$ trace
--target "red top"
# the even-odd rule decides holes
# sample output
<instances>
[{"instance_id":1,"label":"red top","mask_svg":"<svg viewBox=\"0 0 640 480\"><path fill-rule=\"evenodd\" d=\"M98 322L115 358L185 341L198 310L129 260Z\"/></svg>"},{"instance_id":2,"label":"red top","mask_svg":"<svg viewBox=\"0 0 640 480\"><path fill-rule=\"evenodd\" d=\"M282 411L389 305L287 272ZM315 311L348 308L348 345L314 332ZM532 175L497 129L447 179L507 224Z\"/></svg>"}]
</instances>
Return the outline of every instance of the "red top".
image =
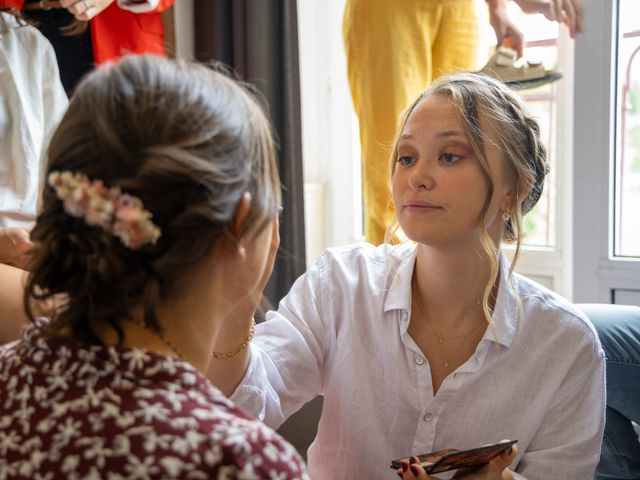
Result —
<instances>
[{"instance_id":1,"label":"red top","mask_svg":"<svg viewBox=\"0 0 640 480\"><path fill-rule=\"evenodd\" d=\"M166 56L166 51L164 41L164 28L161 13L172 5L175 0L160 0L155 10L147 13L136 13L120 8L115 1L108 7L91 20L91 30L93 54L95 63L99 64L116 59L128 53L138 54L149 53ZM25 0L0 0L0 7L12 7L21 10Z\"/></svg>"},{"instance_id":2,"label":"red top","mask_svg":"<svg viewBox=\"0 0 640 480\"><path fill-rule=\"evenodd\" d=\"M303 463L297 452L276 433L235 406L190 364L171 357L135 348L81 347L46 339L38 328L31 325L24 328L22 340L0 347L0 476L5 479L30 478L215 478L308 479Z\"/></svg>"}]
</instances>

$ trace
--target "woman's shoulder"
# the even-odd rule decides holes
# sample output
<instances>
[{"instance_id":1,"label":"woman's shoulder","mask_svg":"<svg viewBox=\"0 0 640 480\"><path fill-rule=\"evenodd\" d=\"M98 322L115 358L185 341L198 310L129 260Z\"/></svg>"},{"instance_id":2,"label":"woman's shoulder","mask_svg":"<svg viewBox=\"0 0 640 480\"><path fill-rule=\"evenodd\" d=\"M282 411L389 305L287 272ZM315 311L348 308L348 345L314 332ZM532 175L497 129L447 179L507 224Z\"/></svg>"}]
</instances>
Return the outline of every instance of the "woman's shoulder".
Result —
<instances>
[{"instance_id":1,"label":"woman's shoulder","mask_svg":"<svg viewBox=\"0 0 640 480\"><path fill-rule=\"evenodd\" d=\"M139 399L143 398L151 405L157 405L168 412L163 421L156 425L156 436L169 435L177 451L184 453L175 464L196 458L200 461L192 463L186 471L195 468L224 477L235 478L236 474L248 478L269 478L272 472L281 472L281 478L305 478L304 463L295 449L276 432L237 406L204 377L197 372L185 372L194 374L188 383L181 382L156 384L148 394L137 395ZM177 470L167 470L167 475L173 478L181 476ZM146 414L141 410L140 415Z\"/></svg>"},{"instance_id":2,"label":"woman's shoulder","mask_svg":"<svg viewBox=\"0 0 640 480\"><path fill-rule=\"evenodd\" d=\"M415 245L408 243L397 245L382 244L378 246L363 242L341 246L331 247L325 250L315 263L332 267L343 268L350 272L354 269L387 270L413 258L415 250Z\"/></svg>"},{"instance_id":3,"label":"woman's shoulder","mask_svg":"<svg viewBox=\"0 0 640 480\"><path fill-rule=\"evenodd\" d=\"M592 346L595 350L601 350L600 343L594 327L583 311L572 302L542 285L522 275L514 274L518 289L518 293L525 309L525 316L535 320L528 324L539 330L552 330L555 337L570 337L574 339L581 339L584 344Z\"/></svg>"},{"instance_id":4,"label":"woman's shoulder","mask_svg":"<svg viewBox=\"0 0 640 480\"><path fill-rule=\"evenodd\" d=\"M95 464L93 457L82 457L89 446L99 452L113 469L114 474L126 474L141 465L153 465L157 475L166 478L181 478L186 475L198 474L205 478L213 474L236 478L235 472L242 472L245 478L269 478L270 471L282 471L288 474L280 478L304 478L302 462L294 449L276 433L238 408L191 366L171 358L153 358L142 350L128 349L123 355L111 348L103 363L91 352L103 354L103 350L56 348L55 358L48 354L46 342L36 335L0 349L0 391L7 401L0 405L0 421L9 435L14 435L19 444L36 446L43 454L57 449L64 444L69 455L82 458L76 466L70 465L69 475L87 470ZM15 448L5 457L6 465L19 465L28 460L30 452ZM25 430L19 412L14 406L25 399L29 406L29 428ZM63 425L72 425L75 431L89 432L84 436L62 436ZM97 473L101 476L107 472L103 465ZM100 363L99 372L91 366ZM21 382L25 388L15 388Z\"/></svg>"},{"instance_id":5,"label":"woman's shoulder","mask_svg":"<svg viewBox=\"0 0 640 480\"><path fill-rule=\"evenodd\" d=\"M24 25L26 22L19 20L17 16L7 11L0 11L0 21L4 22L7 28L18 28Z\"/></svg>"},{"instance_id":6,"label":"woman's shoulder","mask_svg":"<svg viewBox=\"0 0 640 480\"><path fill-rule=\"evenodd\" d=\"M205 429L208 445L203 452L205 461L208 452L216 452L216 457L208 460L215 462L210 465L220 474L224 472L227 476L235 478L235 474L241 474L247 478L269 478L273 472L279 472L278 478L307 478L303 460L293 446L291 445L276 432L234 405L217 406L224 411L225 415L217 412L215 425Z\"/></svg>"},{"instance_id":7,"label":"woman's shoulder","mask_svg":"<svg viewBox=\"0 0 640 480\"><path fill-rule=\"evenodd\" d=\"M10 13L0 12L1 17L0 20L0 30L2 34L0 39L5 38L2 42L5 49L18 54L34 56L51 56L55 59L55 54L52 45L44 35L34 26L21 19L19 19ZM30 58L32 64L34 59Z\"/></svg>"}]
</instances>

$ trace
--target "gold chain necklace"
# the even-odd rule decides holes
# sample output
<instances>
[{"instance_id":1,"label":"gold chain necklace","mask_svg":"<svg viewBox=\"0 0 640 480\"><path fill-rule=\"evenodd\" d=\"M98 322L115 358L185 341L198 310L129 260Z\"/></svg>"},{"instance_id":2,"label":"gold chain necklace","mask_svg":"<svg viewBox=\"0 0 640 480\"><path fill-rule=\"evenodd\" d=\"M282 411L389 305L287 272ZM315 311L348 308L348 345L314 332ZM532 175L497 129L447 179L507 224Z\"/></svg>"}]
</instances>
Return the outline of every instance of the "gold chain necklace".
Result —
<instances>
[{"instance_id":1,"label":"gold chain necklace","mask_svg":"<svg viewBox=\"0 0 640 480\"><path fill-rule=\"evenodd\" d=\"M251 326L250 327L250 331L248 335L238 347L231 351L223 353L216 352L212 352L212 356L217 359L226 359L230 358L234 356L242 351L247 348L248 345L251 341L254 335L256 323L254 318L252 318Z\"/></svg>"},{"instance_id":2,"label":"gold chain necklace","mask_svg":"<svg viewBox=\"0 0 640 480\"><path fill-rule=\"evenodd\" d=\"M181 360L186 361L185 357L179 348L161 332L146 325L143 321L137 320L131 320L131 322L138 326L142 328L157 338L176 356Z\"/></svg>"},{"instance_id":3,"label":"gold chain necklace","mask_svg":"<svg viewBox=\"0 0 640 480\"><path fill-rule=\"evenodd\" d=\"M181 360L186 361L185 357L179 348L161 332L154 329L139 320L129 320L134 324L144 329L157 338ZM229 359L245 349L251 341L254 335L255 327L256 326L255 319L252 320L249 334L237 348L229 352L222 353L212 352L212 357L219 359Z\"/></svg>"},{"instance_id":4,"label":"gold chain necklace","mask_svg":"<svg viewBox=\"0 0 640 480\"><path fill-rule=\"evenodd\" d=\"M436 329L426 314L422 305L421 296L422 295L416 294L415 297L418 308L433 334L437 339L439 344L442 345L447 340L452 340L462 338L471 338L470 335L476 331L481 325L485 324L485 320L482 320L470 330L464 334L446 337L436 330ZM445 368L449 368L452 360L461 349L466 342L462 342L447 359L442 362L442 366ZM416 285L414 285L414 291L417 292L418 290ZM481 303L476 298L476 304Z\"/></svg>"}]
</instances>

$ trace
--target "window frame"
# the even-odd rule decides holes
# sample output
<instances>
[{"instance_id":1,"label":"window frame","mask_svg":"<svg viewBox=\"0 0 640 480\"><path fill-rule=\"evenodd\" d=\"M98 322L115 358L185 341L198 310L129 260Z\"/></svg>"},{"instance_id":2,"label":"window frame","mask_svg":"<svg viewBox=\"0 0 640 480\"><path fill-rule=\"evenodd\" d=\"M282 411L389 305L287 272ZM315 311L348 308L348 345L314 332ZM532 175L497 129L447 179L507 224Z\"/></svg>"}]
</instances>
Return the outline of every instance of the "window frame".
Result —
<instances>
[{"instance_id":1,"label":"window frame","mask_svg":"<svg viewBox=\"0 0 640 480\"><path fill-rule=\"evenodd\" d=\"M615 172L617 70L616 60L618 33L617 28L618 0L586 0L584 5L585 15L584 33L580 35L575 51L574 132L574 149L576 164L581 167L575 171L573 183L573 226L575 238L573 253L573 300L577 302L594 302L613 303L615 290L637 291L640 299L640 259L613 257L614 228Z\"/></svg>"},{"instance_id":2,"label":"window frame","mask_svg":"<svg viewBox=\"0 0 640 480\"><path fill-rule=\"evenodd\" d=\"M566 28L561 28L557 40L557 68L563 73L563 79L556 83L555 141L547 147L554 157L553 178L556 192L555 205L555 245L548 247L523 246L520 251L516 271L541 283L558 293L568 298L572 297L572 249L573 229L570 221L572 208L573 142L573 130L574 108L572 92L574 81L574 42L569 36ZM508 246L504 249L508 257L512 258L514 248Z\"/></svg>"}]
</instances>

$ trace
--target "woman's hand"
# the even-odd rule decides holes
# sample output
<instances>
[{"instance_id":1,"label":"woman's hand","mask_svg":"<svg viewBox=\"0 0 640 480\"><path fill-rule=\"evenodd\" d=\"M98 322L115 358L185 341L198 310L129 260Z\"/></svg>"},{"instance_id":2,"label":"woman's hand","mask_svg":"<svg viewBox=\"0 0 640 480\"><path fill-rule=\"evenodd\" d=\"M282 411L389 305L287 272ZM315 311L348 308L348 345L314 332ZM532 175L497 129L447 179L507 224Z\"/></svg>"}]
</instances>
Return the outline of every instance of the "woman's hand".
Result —
<instances>
[{"instance_id":1,"label":"woman's hand","mask_svg":"<svg viewBox=\"0 0 640 480\"><path fill-rule=\"evenodd\" d=\"M517 455L517 447L514 445L508 450L504 452L486 465L472 473L458 473L452 478L463 478L467 480L514 480L515 478L512 472L508 467ZM433 479L424 470L417 457L401 460L402 468L398 469L397 473L399 477L405 480L429 480Z\"/></svg>"},{"instance_id":2,"label":"woman's hand","mask_svg":"<svg viewBox=\"0 0 640 480\"><path fill-rule=\"evenodd\" d=\"M84 21L88 21L90 20L108 7L115 0L60 0L60 5L68 10L77 20Z\"/></svg>"},{"instance_id":3,"label":"woman's hand","mask_svg":"<svg viewBox=\"0 0 640 480\"><path fill-rule=\"evenodd\" d=\"M518 57L522 57L525 41L524 36L511 19L508 14L505 0L491 0L488 2L489 8L489 21L494 30L498 45L504 45L516 50Z\"/></svg>"},{"instance_id":4,"label":"woman's hand","mask_svg":"<svg viewBox=\"0 0 640 480\"><path fill-rule=\"evenodd\" d=\"M4 228L0 228L0 262L9 265L25 270L27 269L31 258L29 251L33 246L29 236L29 231L21 228L8 227Z\"/></svg>"},{"instance_id":5,"label":"woman's hand","mask_svg":"<svg viewBox=\"0 0 640 480\"><path fill-rule=\"evenodd\" d=\"M575 38L577 34L583 32L583 13L582 0L514 0L524 12L529 14L534 13L542 13L548 20L562 22L566 24L569 29L571 38Z\"/></svg>"},{"instance_id":6,"label":"woman's hand","mask_svg":"<svg viewBox=\"0 0 640 480\"><path fill-rule=\"evenodd\" d=\"M517 448L514 444L510 449L502 453L497 457L486 465L474 472L467 475L455 475L454 478L463 478L467 480L514 480L515 478L512 472L508 467L516 457L517 453Z\"/></svg>"},{"instance_id":7,"label":"woman's hand","mask_svg":"<svg viewBox=\"0 0 640 480\"><path fill-rule=\"evenodd\" d=\"M419 461L417 457L413 456L408 459L401 460L401 468L397 469L396 472L399 477L405 480L435 480L425 472Z\"/></svg>"}]
</instances>

